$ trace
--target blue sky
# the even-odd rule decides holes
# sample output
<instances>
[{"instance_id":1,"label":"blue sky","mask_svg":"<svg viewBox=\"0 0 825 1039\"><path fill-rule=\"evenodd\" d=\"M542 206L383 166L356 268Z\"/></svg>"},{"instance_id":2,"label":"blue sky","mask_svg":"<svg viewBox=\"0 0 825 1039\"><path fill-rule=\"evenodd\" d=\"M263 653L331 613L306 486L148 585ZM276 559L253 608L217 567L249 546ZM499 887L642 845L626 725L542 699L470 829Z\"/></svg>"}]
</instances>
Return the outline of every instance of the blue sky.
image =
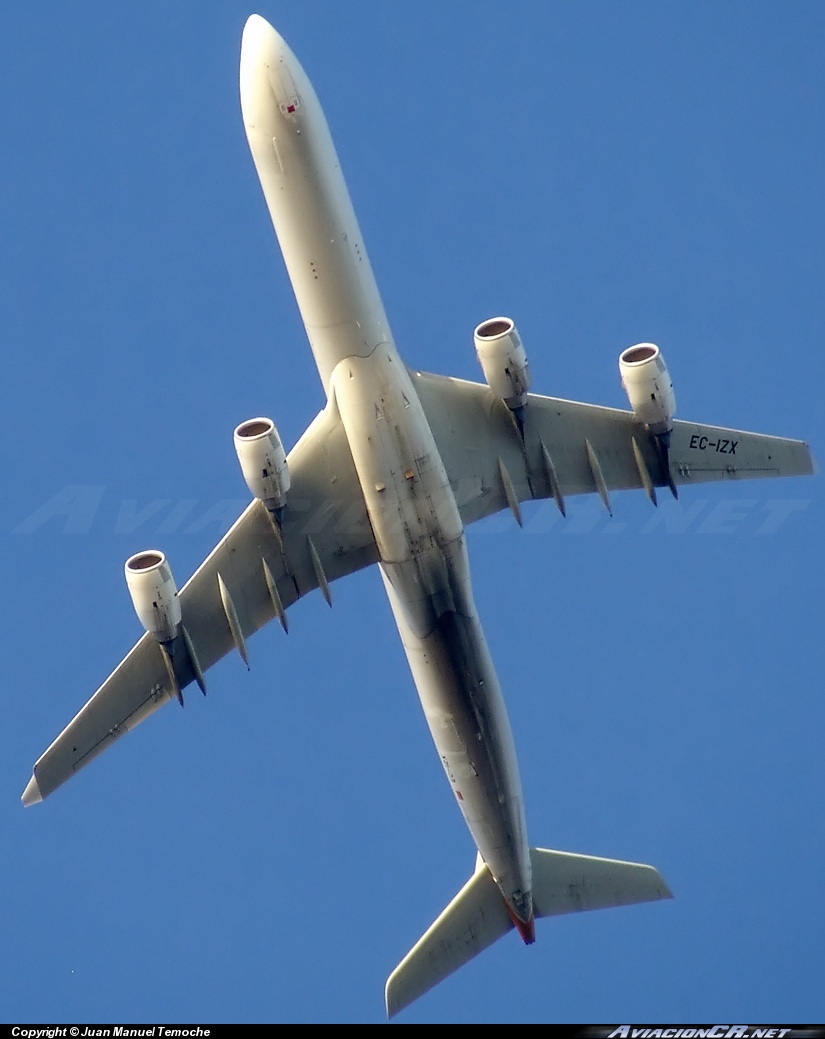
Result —
<instances>
[{"instance_id":1,"label":"blue sky","mask_svg":"<svg viewBox=\"0 0 825 1039\"><path fill-rule=\"evenodd\" d=\"M0 9L1 168L0 325L4 354L2 545L6 748L0 764L0 1017L7 1021L382 1021L384 978L468 878L475 855L431 743L377 572L365 572L333 587L333 611L315 594L292 609L289 636L272 626L250 640L251 674L230 656L210 674L209 697L166 707L39 807L24 811L18 800L34 761L139 637L121 566L133 551L162 547L182 585L248 499L231 443L236 423L268 413L291 445L324 401L245 141L237 96L237 54L247 5L169 0L134 5L47 0ZM823 132L825 9L820 3L271 2L258 8L290 41L323 101L401 354L418 368L480 379L470 336L479 320L503 312L519 323L537 392L624 407L616 356L633 341L659 342L674 378L680 417L806 439L823 459ZM409 1009L401 1021L822 1020L825 946L822 638L823 486L820 478L695 488L654 511L642 494L616 496L612 521L597 500L575 501L565 522L546 504L525 510L525 531L499 516L469 530L475 592L516 733L532 844L656 864L674 890L674 902L544 921L530 950L511 935ZM61 515L43 508L63 493L74 507Z\"/></svg>"}]
</instances>

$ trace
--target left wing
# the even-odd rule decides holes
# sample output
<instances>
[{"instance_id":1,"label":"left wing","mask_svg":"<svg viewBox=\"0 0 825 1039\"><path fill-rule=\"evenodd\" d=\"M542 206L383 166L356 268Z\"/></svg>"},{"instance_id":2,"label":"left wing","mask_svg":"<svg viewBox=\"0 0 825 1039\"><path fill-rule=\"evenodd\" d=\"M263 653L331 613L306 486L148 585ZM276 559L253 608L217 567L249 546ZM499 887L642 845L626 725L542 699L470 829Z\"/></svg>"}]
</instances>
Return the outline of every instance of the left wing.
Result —
<instances>
[{"instance_id":1,"label":"left wing","mask_svg":"<svg viewBox=\"0 0 825 1039\"><path fill-rule=\"evenodd\" d=\"M182 621L200 670L204 672L237 645L219 587L219 574L227 588L243 640L279 613L267 581L264 562L273 580L283 610L319 585L328 596L327 583L374 563L378 555L350 452L335 403L332 399L288 456L292 485L282 519L282 537L280 541L263 504L254 500L180 592ZM174 654L174 677L154 636L146 633L35 765L33 776L23 795L24 804L33 804L48 795L87 763L166 702L175 698L197 675L187 652Z\"/></svg>"},{"instance_id":2,"label":"left wing","mask_svg":"<svg viewBox=\"0 0 825 1039\"><path fill-rule=\"evenodd\" d=\"M609 491L644 487L655 502L655 488L669 485L669 478L653 439L632 412L529 394L524 412L524 436L523 441L511 412L487 385L424 373L414 373L414 382L443 460L465 524L469 523L525 500L555 497L563 509L565 497L598 492L606 499ZM799 441L675 420L670 443L670 477L675 485L714 481L813 474L814 468L808 444ZM510 488L514 502L508 500Z\"/></svg>"}]
</instances>

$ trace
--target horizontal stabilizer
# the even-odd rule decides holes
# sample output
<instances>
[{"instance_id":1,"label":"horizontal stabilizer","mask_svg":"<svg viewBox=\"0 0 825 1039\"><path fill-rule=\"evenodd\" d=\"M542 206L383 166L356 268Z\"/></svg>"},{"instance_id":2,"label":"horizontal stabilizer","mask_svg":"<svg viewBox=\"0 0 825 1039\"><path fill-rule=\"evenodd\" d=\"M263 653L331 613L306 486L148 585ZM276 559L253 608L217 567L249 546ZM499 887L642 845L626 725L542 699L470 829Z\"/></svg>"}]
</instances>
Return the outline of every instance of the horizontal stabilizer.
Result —
<instances>
[{"instance_id":1,"label":"horizontal stabilizer","mask_svg":"<svg viewBox=\"0 0 825 1039\"><path fill-rule=\"evenodd\" d=\"M479 859L473 876L391 974L387 982L385 994L387 1013L391 1018L507 933L514 926L502 895L483 861ZM533 878L533 898L535 917L543 917L672 898L672 894L658 871L651 866L624 861L532 848L530 852Z\"/></svg>"},{"instance_id":2,"label":"horizontal stabilizer","mask_svg":"<svg viewBox=\"0 0 825 1039\"><path fill-rule=\"evenodd\" d=\"M503 936L513 925L502 896L487 867L483 864L391 974L386 984L385 997L388 1016L392 1017Z\"/></svg>"},{"instance_id":3,"label":"horizontal stabilizer","mask_svg":"<svg viewBox=\"0 0 825 1039\"><path fill-rule=\"evenodd\" d=\"M534 911L537 918L673 898L672 894L658 871L649 865L549 850L532 848L531 853Z\"/></svg>"}]
</instances>

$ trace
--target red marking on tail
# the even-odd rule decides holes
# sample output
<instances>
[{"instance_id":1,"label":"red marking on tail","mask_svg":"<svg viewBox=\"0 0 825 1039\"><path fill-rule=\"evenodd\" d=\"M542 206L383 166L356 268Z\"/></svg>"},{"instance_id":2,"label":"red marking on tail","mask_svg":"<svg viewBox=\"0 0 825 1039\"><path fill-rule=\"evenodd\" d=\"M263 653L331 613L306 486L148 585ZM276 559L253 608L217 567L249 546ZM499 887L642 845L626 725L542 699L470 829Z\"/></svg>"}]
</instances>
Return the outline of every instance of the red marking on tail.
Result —
<instances>
[{"instance_id":1,"label":"red marking on tail","mask_svg":"<svg viewBox=\"0 0 825 1039\"><path fill-rule=\"evenodd\" d=\"M530 919L526 922L520 919L509 904L505 901L505 906L515 928L526 945L535 943L535 919L532 913Z\"/></svg>"}]
</instances>

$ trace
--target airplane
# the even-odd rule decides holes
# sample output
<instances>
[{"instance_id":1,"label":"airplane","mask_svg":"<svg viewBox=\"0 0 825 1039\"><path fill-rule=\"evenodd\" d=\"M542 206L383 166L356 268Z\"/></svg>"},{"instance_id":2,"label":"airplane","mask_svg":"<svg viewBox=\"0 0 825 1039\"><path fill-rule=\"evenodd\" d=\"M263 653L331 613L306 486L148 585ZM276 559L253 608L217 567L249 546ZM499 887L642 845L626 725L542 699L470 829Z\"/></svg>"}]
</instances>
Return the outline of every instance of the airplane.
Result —
<instances>
[{"instance_id":1,"label":"airplane","mask_svg":"<svg viewBox=\"0 0 825 1039\"><path fill-rule=\"evenodd\" d=\"M513 319L500 315L480 322L473 335L485 382L476 383L408 369L396 348L323 112L306 74L281 36L261 16L251 15L243 32L240 67L241 106L248 142L326 395L326 405L287 455L273 420L257 416L236 426L233 443L253 501L179 593L164 552L148 548L125 561L126 584L145 634L36 763L21 799L26 807L42 800L137 724L194 685L205 695L207 670L234 648L247 663L247 638L275 618L287 632L289 606L315 589L331 604L333 582L368 566L379 569L430 731L454 798L477 848L475 867L465 885L391 973L384 990L387 1013L394 1016L512 929L527 944L534 943L536 918L671 898L660 872L648 865L534 847L528 841L516 753L502 694L474 602L465 537L466 525L506 509L520 522L522 502L551 498L564 517L570 497L596 494L610 513L614 491L642 489L655 507L660 492L676 495L691 483L812 474L813 460L805 442L675 420L675 392L660 349L653 343L636 343L621 352L618 367L632 409L627 411L531 394L527 354Z\"/></svg>"}]
</instances>

